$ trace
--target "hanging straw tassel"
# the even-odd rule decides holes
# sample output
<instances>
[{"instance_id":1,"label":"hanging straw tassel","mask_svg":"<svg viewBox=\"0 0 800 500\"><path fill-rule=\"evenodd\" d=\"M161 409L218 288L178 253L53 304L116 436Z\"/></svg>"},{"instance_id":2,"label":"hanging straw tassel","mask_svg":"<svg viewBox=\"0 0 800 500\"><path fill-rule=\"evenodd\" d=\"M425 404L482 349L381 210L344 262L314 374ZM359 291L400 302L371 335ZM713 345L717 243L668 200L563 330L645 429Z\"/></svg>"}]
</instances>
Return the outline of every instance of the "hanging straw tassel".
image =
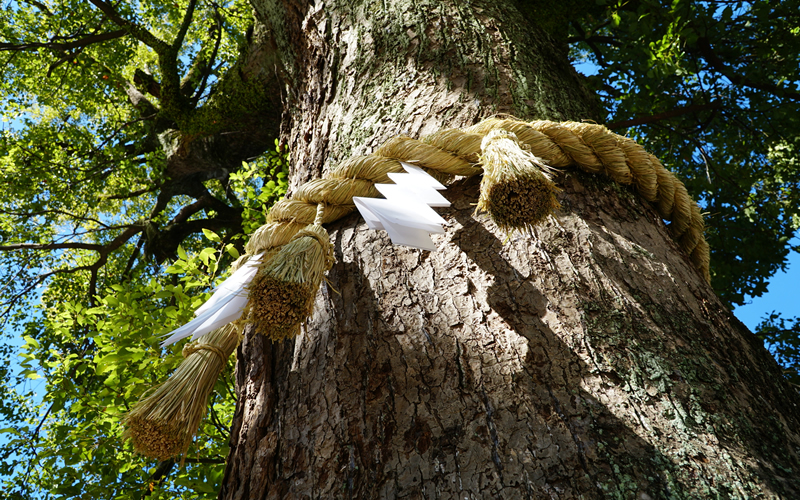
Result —
<instances>
[{"instance_id":1,"label":"hanging straw tassel","mask_svg":"<svg viewBox=\"0 0 800 500\"><path fill-rule=\"evenodd\" d=\"M231 324L203 335L194 343L187 344L182 351L185 358L171 376L153 392L142 399L129 411L123 421L126 428L123 437L131 440L135 450L141 454L162 461L175 456L185 454L206 411L209 396L229 357L238 344L240 337L235 325Z\"/></svg>"},{"instance_id":2,"label":"hanging straw tassel","mask_svg":"<svg viewBox=\"0 0 800 500\"><path fill-rule=\"evenodd\" d=\"M318 204L315 222L299 231L290 242L282 247L275 257L264 264L250 284L249 302L242 317L247 323L252 323L257 331L276 341L296 336L299 332L300 324L312 313L314 300L325 273L334 263L333 250L327 231L321 226L324 213L324 204Z\"/></svg>"},{"instance_id":3,"label":"hanging straw tassel","mask_svg":"<svg viewBox=\"0 0 800 500\"><path fill-rule=\"evenodd\" d=\"M493 221L502 229L508 231L534 225L544 220L559 207L556 197L558 189L549 176L550 167L546 166L541 159L522 149L515 134L502 129L496 129L489 132L483 139L481 144L482 154L480 159L484 169L480 195L477 208L489 212Z\"/></svg>"}]
</instances>

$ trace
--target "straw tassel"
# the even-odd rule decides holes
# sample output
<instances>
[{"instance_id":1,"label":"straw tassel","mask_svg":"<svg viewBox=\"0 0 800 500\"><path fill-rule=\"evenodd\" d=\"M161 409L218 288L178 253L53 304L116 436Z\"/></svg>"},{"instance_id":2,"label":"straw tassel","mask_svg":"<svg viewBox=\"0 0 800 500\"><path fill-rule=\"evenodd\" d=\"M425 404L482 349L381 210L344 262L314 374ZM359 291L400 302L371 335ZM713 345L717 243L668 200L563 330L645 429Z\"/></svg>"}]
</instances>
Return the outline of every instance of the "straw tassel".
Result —
<instances>
[{"instance_id":1,"label":"straw tassel","mask_svg":"<svg viewBox=\"0 0 800 500\"><path fill-rule=\"evenodd\" d=\"M319 203L314 224L309 225L298 232L290 242L282 247L274 257L264 264L249 285L249 299L243 318L248 323L252 323L256 331L276 341L297 336L301 323L311 314L315 297L326 271L332 267L334 261L333 250L327 231L321 226L324 215L324 205Z\"/></svg>"},{"instance_id":2,"label":"straw tassel","mask_svg":"<svg viewBox=\"0 0 800 500\"><path fill-rule=\"evenodd\" d=\"M482 154L480 159L484 169L480 195L477 206L479 210L487 211L497 226L504 230L509 231L535 225L545 219L559 207L556 197L558 189L550 178L551 169L531 153L522 149L515 134L502 129L493 129L485 136L481 144Z\"/></svg>"},{"instance_id":3,"label":"straw tassel","mask_svg":"<svg viewBox=\"0 0 800 500\"><path fill-rule=\"evenodd\" d=\"M128 413L122 422L126 427L123 437L131 441L136 451L146 456L160 460L185 454L206 411L209 396L228 359L239 342L239 334L233 323L201 336L196 343L187 344L182 351L185 358L171 376L151 393L139 401Z\"/></svg>"}]
</instances>

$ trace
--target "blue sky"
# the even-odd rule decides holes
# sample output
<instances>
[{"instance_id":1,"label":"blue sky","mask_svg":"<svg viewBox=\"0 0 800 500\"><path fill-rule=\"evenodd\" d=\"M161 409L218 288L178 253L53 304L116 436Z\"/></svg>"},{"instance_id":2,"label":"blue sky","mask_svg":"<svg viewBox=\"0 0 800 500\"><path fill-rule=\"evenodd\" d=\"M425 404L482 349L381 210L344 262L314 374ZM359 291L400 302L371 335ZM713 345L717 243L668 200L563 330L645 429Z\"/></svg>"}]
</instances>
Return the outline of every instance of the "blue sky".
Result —
<instances>
[{"instance_id":1,"label":"blue sky","mask_svg":"<svg viewBox=\"0 0 800 500\"><path fill-rule=\"evenodd\" d=\"M797 292L800 291L800 254L792 251L789 256L789 263L785 272L780 272L770 279L768 292L760 297L750 299L748 304L736 308L733 313L746 325L753 331L765 316L769 315L772 311L781 312L785 318L800 316L800 297ZM800 245L800 240L796 239L791 243Z\"/></svg>"}]
</instances>

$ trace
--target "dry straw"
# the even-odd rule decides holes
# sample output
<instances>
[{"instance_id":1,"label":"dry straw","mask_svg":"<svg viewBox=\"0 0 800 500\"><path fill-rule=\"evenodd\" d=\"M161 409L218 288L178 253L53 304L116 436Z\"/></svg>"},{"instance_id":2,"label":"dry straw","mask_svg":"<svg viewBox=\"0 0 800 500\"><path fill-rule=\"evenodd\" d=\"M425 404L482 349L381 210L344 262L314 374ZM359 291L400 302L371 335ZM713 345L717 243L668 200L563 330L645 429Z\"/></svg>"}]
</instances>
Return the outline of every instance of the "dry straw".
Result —
<instances>
[{"instance_id":1,"label":"dry straw","mask_svg":"<svg viewBox=\"0 0 800 500\"><path fill-rule=\"evenodd\" d=\"M197 430L206 410L208 398L229 357L239 343L239 334L232 323L200 337L195 343L187 344L183 350L184 359L174 373L151 393L139 401L126 416L123 423L127 427L123 437L130 439L136 451L146 456L160 460L185 454Z\"/></svg>"},{"instance_id":2,"label":"dry straw","mask_svg":"<svg viewBox=\"0 0 800 500\"><path fill-rule=\"evenodd\" d=\"M324 205L319 204L315 222L298 232L291 241L282 247L278 253L261 268L249 286L249 300L242 317L245 322L251 323L256 331L276 341L297 336L301 323L311 314L315 297L325 273L333 264L333 249L327 232L321 225L324 214Z\"/></svg>"},{"instance_id":3,"label":"dry straw","mask_svg":"<svg viewBox=\"0 0 800 500\"><path fill-rule=\"evenodd\" d=\"M521 229L538 224L560 207L556 198L558 189L551 179L548 171L553 170L543 164L542 160L521 148L515 134L502 129L493 129L483 139L481 145L482 153L480 160L484 169L477 209L489 212L492 219L500 228L509 231Z\"/></svg>"}]
</instances>

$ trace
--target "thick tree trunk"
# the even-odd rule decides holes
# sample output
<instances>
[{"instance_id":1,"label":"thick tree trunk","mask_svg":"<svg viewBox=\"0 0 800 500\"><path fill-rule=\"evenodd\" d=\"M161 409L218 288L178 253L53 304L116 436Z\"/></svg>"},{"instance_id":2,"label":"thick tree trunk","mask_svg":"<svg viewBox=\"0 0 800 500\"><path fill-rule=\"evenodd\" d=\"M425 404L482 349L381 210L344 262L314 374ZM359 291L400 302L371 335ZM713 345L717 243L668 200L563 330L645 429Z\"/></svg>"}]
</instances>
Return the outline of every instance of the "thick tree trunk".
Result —
<instances>
[{"instance_id":1,"label":"thick tree trunk","mask_svg":"<svg viewBox=\"0 0 800 500\"><path fill-rule=\"evenodd\" d=\"M531 233L502 234L486 217L472 214L478 195L477 179L456 180L445 193L454 206L441 212L450 224L445 235L435 236L439 251L425 252L391 245L385 233L369 230L356 214L329 226L338 259L317 299L315 312L296 341L273 344L254 331L247 334L238 352L237 378L238 404L232 431L230 457L220 498L721 498L799 497L800 398L782 379L776 363L721 303L673 242L656 213L627 188L571 170L558 176L562 211ZM368 152L394 134L422 135L444 127L463 126L500 111L526 118L571 119L595 118L587 96L568 67L564 54L521 17L511 2L319 2L317 6L290 2L258 4L257 11L281 50L286 77L284 137L292 152L294 187L354 153Z\"/></svg>"}]
</instances>

